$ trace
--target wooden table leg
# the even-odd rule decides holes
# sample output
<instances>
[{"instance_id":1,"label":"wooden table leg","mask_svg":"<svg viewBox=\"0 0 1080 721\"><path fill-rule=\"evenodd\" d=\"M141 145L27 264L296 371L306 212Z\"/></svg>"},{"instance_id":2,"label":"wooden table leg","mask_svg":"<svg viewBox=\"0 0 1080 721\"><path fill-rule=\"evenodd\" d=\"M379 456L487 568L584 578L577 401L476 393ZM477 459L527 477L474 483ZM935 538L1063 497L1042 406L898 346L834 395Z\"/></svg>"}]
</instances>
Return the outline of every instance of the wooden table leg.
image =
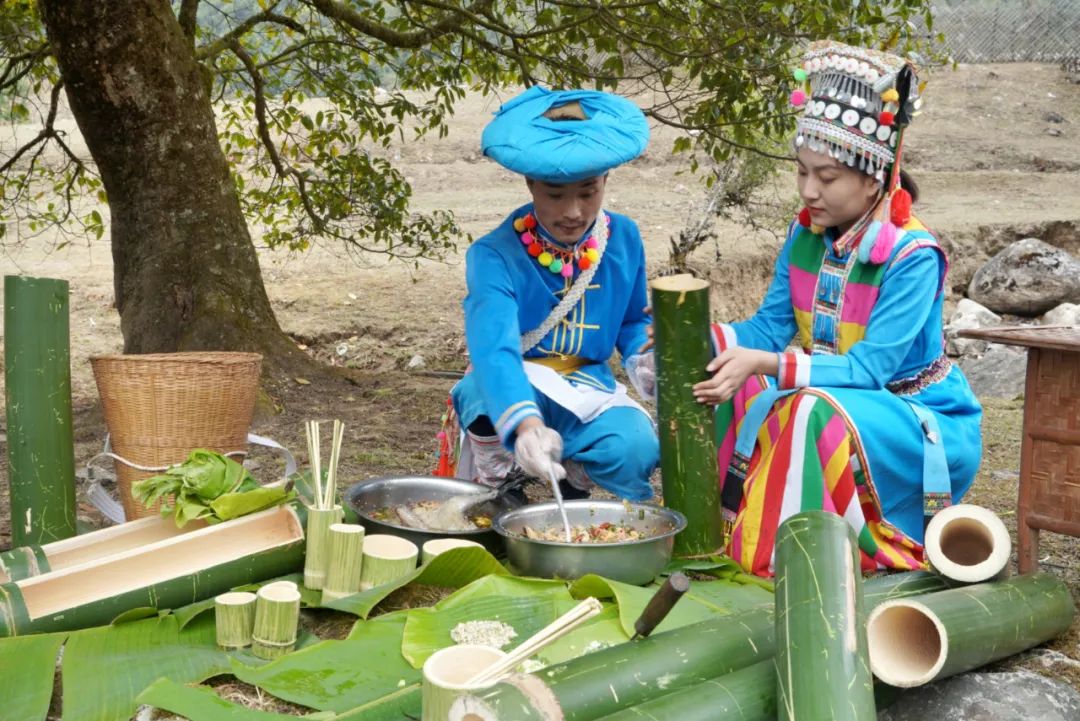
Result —
<instances>
[{"instance_id":1,"label":"wooden table leg","mask_svg":"<svg viewBox=\"0 0 1080 721\"><path fill-rule=\"evenodd\" d=\"M1029 527L1027 517L1031 510L1032 479L1031 475L1034 463L1033 452L1034 440L1030 434L1037 422L1036 407L1038 403L1038 367L1041 353L1038 348L1028 348L1026 372L1022 444L1018 496L1017 519L1017 540L1018 570L1020 574L1038 571L1038 550L1039 530Z\"/></svg>"}]
</instances>

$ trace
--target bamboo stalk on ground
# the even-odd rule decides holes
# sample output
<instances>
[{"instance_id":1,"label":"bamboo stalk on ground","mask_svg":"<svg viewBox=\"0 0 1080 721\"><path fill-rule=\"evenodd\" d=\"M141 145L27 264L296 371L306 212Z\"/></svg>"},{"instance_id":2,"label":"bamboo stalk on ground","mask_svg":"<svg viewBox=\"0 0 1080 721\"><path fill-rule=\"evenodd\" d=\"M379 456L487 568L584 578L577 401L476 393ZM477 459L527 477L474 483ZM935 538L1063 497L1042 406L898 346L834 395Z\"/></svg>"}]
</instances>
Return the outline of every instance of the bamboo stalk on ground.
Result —
<instances>
[{"instance_id":1,"label":"bamboo stalk on ground","mask_svg":"<svg viewBox=\"0 0 1080 721\"><path fill-rule=\"evenodd\" d=\"M603 717L598 721L670 721L715 721L719 719L737 719L741 721L774 721L777 717L776 673L773 660L765 660L745 668L645 702Z\"/></svg>"},{"instance_id":2,"label":"bamboo stalk on ground","mask_svg":"<svg viewBox=\"0 0 1080 721\"><path fill-rule=\"evenodd\" d=\"M300 601L301 597L299 591L279 584L274 584L260 589L257 594L254 624L252 635L252 651L255 656L267 660L271 660L289 653L295 645L299 618Z\"/></svg>"},{"instance_id":3,"label":"bamboo stalk on ground","mask_svg":"<svg viewBox=\"0 0 1080 721\"><path fill-rule=\"evenodd\" d=\"M789 721L873 721L876 717L872 677L868 663L859 550L852 530L844 518L826 511L809 511L793 515L779 526L776 542L776 622L778 719Z\"/></svg>"},{"instance_id":4,"label":"bamboo stalk on ground","mask_svg":"<svg viewBox=\"0 0 1080 721\"><path fill-rule=\"evenodd\" d=\"M887 602L877 607L869 616L868 629L871 668L878 678L891 685L905 688L918 686L961 673L1021 652L1060 635L1071 625L1076 609L1067 587L1061 580L1048 573L1038 573Z\"/></svg>"},{"instance_id":5,"label":"bamboo stalk on ground","mask_svg":"<svg viewBox=\"0 0 1080 721\"><path fill-rule=\"evenodd\" d=\"M603 649L545 669L540 677L518 676L497 683L485 692L469 695L450 717L452 721L487 721L512 718L516 721L547 721L553 705L569 721L590 721L772 658L776 648L773 610L771 606L713 619L652 635L648 638ZM867 609L878 603L949 588L951 582L928 572L910 572L870 579L864 584Z\"/></svg>"},{"instance_id":6,"label":"bamboo stalk on ground","mask_svg":"<svg viewBox=\"0 0 1080 721\"><path fill-rule=\"evenodd\" d=\"M11 540L13 547L46 543L76 536L76 506L73 433L72 429L68 283L64 280L18 276L4 276L4 361Z\"/></svg>"},{"instance_id":7,"label":"bamboo stalk on ground","mask_svg":"<svg viewBox=\"0 0 1080 721\"><path fill-rule=\"evenodd\" d=\"M216 596L215 601L215 623L217 644L225 649L242 648L251 644L255 613L256 595L248 592L229 592Z\"/></svg>"},{"instance_id":8,"label":"bamboo stalk on ground","mask_svg":"<svg viewBox=\"0 0 1080 721\"><path fill-rule=\"evenodd\" d=\"M308 510L306 529L306 551L304 569L304 585L308 588L316 590L322 589L326 580L329 555L329 530L332 525L340 523L343 517L343 508L339 505L335 505L331 508L319 508L313 507Z\"/></svg>"},{"instance_id":9,"label":"bamboo stalk on ground","mask_svg":"<svg viewBox=\"0 0 1080 721\"><path fill-rule=\"evenodd\" d=\"M336 523L329 527L327 573L322 598L324 604L332 600L360 592L365 528L361 525L353 524Z\"/></svg>"},{"instance_id":10,"label":"bamboo stalk on ground","mask_svg":"<svg viewBox=\"0 0 1080 721\"><path fill-rule=\"evenodd\" d=\"M680 556L702 555L716 552L723 544L715 432L715 413L709 406L696 402L692 390L693 385L708 378L705 368L714 356L709 337L709 282L684 274L657 278L651 282L657 381L657 410L664 505L685 514L688 527L674 538L674 554Z\"/></svg>"},{"instance_id":11,"label":"bamboo stalk on ground","mask_svg":"<svg viewBox=\"0 0 1080 721\"><path fill-rule=\"evenodd\" d=\"M957 504L939 511L927 526L924 543L928 562L935 571L949 578L966 583L976 583L1007 576L1011 547L1011 540L1007 529L999 517L990 510L970 504Z\"/></svg>"},{"instance_id":12,"label":"bamboo stalk on ground","mask_svg":"<svg viewBox=\"0 0 1080 721\"><path fill-rule=\"evenodd\" d=\"M416 568L419 551L415 544L405 539L386 534L376 534L365 538L363 546L360 590L365 590L392 582L410 573Z\"/></svg>"}]
</instances>

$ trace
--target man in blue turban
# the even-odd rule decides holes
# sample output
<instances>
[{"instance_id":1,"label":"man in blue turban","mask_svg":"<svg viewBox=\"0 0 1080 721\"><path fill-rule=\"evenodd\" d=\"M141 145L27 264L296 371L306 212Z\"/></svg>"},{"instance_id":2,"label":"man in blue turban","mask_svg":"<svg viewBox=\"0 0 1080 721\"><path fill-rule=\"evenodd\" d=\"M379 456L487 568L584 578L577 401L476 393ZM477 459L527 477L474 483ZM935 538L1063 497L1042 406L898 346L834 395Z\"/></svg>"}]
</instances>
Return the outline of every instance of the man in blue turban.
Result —
<instances>
[{"instance_id":1,"label":"man in blue turban","mask_svg":"<svg viewBox=\"0 0 1080 721\"><path fill-rule=\"evenodd\" d=\"M586 498L593 482L623 498L642 501L653 495L648 480L658 461L658 441L649 415L616 380L607 362L617 349L634 388L645 398L655 395L654 354L639 352L647 339L648 314L644 248L637 226L630 218L601 209L609 170L642 154L649 139L648 123L633 103L609 93L588 90L550 91L535 86L503 105L482 134L482 151L503 166L524 176L533 201L512 212L498 227L475 242L466 254L465 330L472 368L451 393L462 427L467 428L475 479L496 484L517 464L527 474L546 480L559 480L564 497Z\"/></svg>"}]
</instances>

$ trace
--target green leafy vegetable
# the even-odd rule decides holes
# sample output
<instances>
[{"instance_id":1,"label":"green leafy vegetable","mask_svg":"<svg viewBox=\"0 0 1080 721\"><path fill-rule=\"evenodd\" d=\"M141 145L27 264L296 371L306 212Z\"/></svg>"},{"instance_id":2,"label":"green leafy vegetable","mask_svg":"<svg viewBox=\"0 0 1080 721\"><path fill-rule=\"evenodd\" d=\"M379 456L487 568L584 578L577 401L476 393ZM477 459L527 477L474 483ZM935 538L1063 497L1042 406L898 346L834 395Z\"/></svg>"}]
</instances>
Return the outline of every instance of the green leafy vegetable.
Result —
<instances>
[{"instance_id":1,"label":"green leafy vegetable","mask_svg":"<svg viewBox=\"0 0 1080 721\"><path fill-rule=\"evenodd\" d=\"M223 455L203 449L195 449L184 462L167 470L163 473L134 483L132 487L133 496L141 503L149 507L160 500L162 516L172 515L178 527L182 527L192 520L203 519L212 524L267 509L292 499L296 494L281 487L262 487L241 464Z\"/></svg>"}]
</instances>

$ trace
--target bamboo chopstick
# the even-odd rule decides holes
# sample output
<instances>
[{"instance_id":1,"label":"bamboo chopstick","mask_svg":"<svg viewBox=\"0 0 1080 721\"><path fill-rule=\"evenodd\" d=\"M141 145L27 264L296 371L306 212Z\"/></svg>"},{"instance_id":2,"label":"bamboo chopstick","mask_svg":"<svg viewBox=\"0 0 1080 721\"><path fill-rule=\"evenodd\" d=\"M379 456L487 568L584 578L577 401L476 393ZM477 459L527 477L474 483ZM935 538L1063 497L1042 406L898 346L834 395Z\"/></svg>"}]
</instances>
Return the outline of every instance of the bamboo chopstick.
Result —
<instances>
[{"instance_id":1,"label":"bamboo chopstick","mask_svg":"<svg viewBox=\"0 0 1080 721\"><path fill-rule=\"evenodd\" d=\"M570 632L590 618L600 613L603 605L595 598L591 597L585 600L541 630L521 643L515 650L499 661L483 670L467 681L467 685L478 685L494 681L511 671L515 667L542 649Z\"/></svg>"},{"instance_id":2,"label":"bamboo chopstick","mask_svg":"<svg viewBox=\"0 0 1080 721\"><path fill-rule=\"evenodd\" d=\"M337 481L337 473L344 430L344 423L335 418L333 428L333 433L331 453L328 471L326 495L324 502L324 507L331 508L335 504Z\"/></svg>"}]
</instances>

